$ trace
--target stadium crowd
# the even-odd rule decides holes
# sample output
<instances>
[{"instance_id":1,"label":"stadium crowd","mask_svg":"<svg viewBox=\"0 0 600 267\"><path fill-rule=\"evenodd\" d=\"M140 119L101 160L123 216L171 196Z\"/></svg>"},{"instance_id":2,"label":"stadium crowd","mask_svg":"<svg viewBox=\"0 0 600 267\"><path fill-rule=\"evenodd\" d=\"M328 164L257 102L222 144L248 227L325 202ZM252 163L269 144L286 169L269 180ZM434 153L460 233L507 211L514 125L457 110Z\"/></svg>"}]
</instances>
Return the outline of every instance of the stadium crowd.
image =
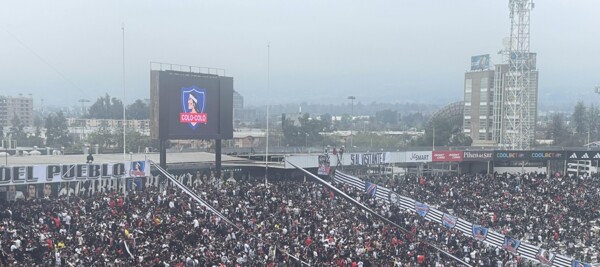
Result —
<instances>
[{"instance_id":1,"label":"stadium crowd","mask_svg":"<svg viewBox=\"0 0 600 267\"><path fill-rule=\"evenodd\" d=\"M427 177L423 176L406 176L399 179L391 179L386 176L378 176L362 177L366 180L378 183L403 195L429 204L444 212L449 212L473 223L488 226L505 235L526 241L531 244L544 247L561 254L575 257L590 262L600 262L599 252L596 246L600 241L599 225L600 213L600 178L588 176L556 176L549 178L543 173L530 173L520 174L497 173L489 175L473 174L457 176L441 175Z\"/></svg>"},{"instance_id":2,"label":"stadium crowd","mask_svg":"<svg viewBox=\"0 0 600 267\"><path fill-rule=\"evenodd\" d=\"M413 213L380 203L361 190L340 186L352 197L368 205L379 213L405 228L408 232L390 226L352 205L346 200L312 181L271 181L267 188L260 181L242 180L232 183L222 183L202 177L193 186L194 191L235 224L233 227L169 183L160 189L152 186L124 195L109 191L77 196L1 202L0 244L2 248L1 263L5 266L171 266L185 267L208 266L301 266L300 260L312 266L459 266L459 264L426 244L433 244L474 266L528 266L533 264L500 249L491 247L436 224L428 222ZM443 179L421 180L401 179L378 181L399 189L403 188L428 201L454 199L454 206L447 206L463 212L454 197L443 198L444 185L459 186ZM518 228L497 219L494 223L514 232ZM525 190L533 178L520 182L520 190ZM463 183L470 186L479 178L474 176L472 181ZM453 190L468 189L449 187ZM461 193L456 190L451 196Z\"/></svg>"}]
</instances>

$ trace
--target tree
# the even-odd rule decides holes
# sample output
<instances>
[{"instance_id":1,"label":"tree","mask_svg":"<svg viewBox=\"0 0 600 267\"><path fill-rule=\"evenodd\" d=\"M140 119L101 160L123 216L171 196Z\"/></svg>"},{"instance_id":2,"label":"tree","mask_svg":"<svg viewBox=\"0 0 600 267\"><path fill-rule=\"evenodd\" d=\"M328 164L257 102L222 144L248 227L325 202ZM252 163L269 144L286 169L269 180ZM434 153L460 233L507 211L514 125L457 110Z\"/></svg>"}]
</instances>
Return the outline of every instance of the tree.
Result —
<instances>
[{"instance_id":1,"label":"tree","mask_svg":"<svg viewBox=\"0 0 600 267\"><path fill-rule=\"evenodd\" d=\"M385 126L392 127L397 125L399 120L399 115L397 111L394 111L389 109L385 109L377 112L375 114L376 121L377 121L385 125Z\"/></svg>"},{"instance_id":2,"label":"tree","mask_svg":"<svg viewBox=\"0 0 600 267\"><path fill-rule=\"evenodd\" d=\"M150 109L147 103L139 99L138 98L135 102L128 106L127 107L126 117L129 119L140 120L142 120L149 119L150 115Z\"/></svg>"},{"instance_id":3,"label":"tree","mask_svg":"<svg viewBox=\"0 0 600 267\"><path fill-rule=\"evenodd\" d=\"M448 144L450 146L469 146L471 145L473 141L470 136L465 135L465 134L461 132L453 135L452 136Z\"/></svg>"},{"instance_id":4,"label":"tree","mask_svg":"<svg viewBox=\"0 0 600 267\"><path fill-rule=\"evenodd\" d=\"M313 145L317 143L321 145L324 140L320 132L327 130L327 120L319 120L310 118L309 114L305 113L302 117L298 118L300 126L296 126L292 120L286 119L284 123L283 130L284 137L286 145L297 146L308 146Z\"/></svg>"},{"instance_id":5,"label":"tree","mask_svg":"<svg viewBox=\"0 0 600 267\"><path fill-rule=\"evenodd\" d=\"M555 113L551 115L549 124L546 136L554 140L554 145L565 145L569 142L570 136L569 132L566 128L566 124L563 115L560 113Z\"/></svg>"},{"instance_id":6,"label":"tree","mask_svg":"<svg viewBox=\"0 0 600 267\"><path fill-rule=\"evenodd\" d=\"M283 133L285 142L287 145L296 146L300 146L302 142L301 143L300 134L300 130L298 126L294 125L294 121L290 119L286 119L283 128Z\"/></svg>"},{"instance_id":7,"label":"tree","mask_svg":"<svg viewBox=\"0 0 600 267\"><path fill-rule=\"evenodd\" d=\"M599 141L600 139L600 124L599 126L600 118L600 111L597 106L596 106L592 104L587 110L586 119L588 120L589 124L588 129L590 142Z\"/></svg>"},{"instance_id":8,"label":"tree","mask_svg":"<svg viewBox=\"0 0 600 267\"><path fill-rule=\"evenodd\" d=\"M336 124L336 128L340 130L347 130L351 128L352 124L352 118L347 114L343 114L339 122L337 123Z\"/></svg>"},{"instance_id":9,"label":"tree","mask_svg":"<svg viewBox=\"0 0 600 267\"><path fill-rule=\"evenodd\" d=\"M88 137L88 142L92 145L98 145L101 152L103 152L108 149L115 147L118 142L116 139L118 139L122 140L123 139L117 137L111 133L109 129L103 128L101 128L95 132L91 133Z\"/></svg>"},{"instance_id":10,"label":"tree","mask_svg":"<svg viewBox=\"0 0 600 267\"><path fill-rule=\"evenodd\" d=\"M55 114L50 114L46 117L45 121L46 135L46 145L54 147L68 147L72 145L73 140L68 131L67 121L62 111Z\"/></svg>"},{"instance_id":11,"label":"tree","mask_svg":"<svg viewBox=\"0 0 600 267\"><path fill-rule=\"evenodd\" d=\"M579 101L574 108L574 111L571 117L571 120L573 127L574 132L578 134L587 134L588 132L588 124L586 116L587 115L586 108L583 102Z\"/></svg>"},{"instance_id":12,"label":"tree","mask_svg":"<svg viewBox=\"0 0 600 267\"><path fill-rule=\"evenodd\" d=\"M20 119L19 117L15 115L11 121L11 126L9 132L9 134L11 134L13 140L15 140L20 143L21 142L27 139L27 136L24 130L25 125L24 124Z\"/></svg>"},{"instance_id":13,"label":"tree","mask_svg":"<svg viewBox=\"0 0 600 267\"><path fill-rule=\"evenodd\" d=\"M103 97L98 98L96 102L90 106L88 113L89 118L102 119L122 119L123 115L123 105L122 101L116 98L112 98L107 94Z\"/></svg>"},{"instance_id":14,"label":"tree","mask_svg":"<svg viewBox=\"0 0 600 267\"><path fill-rule=\"evenodd\" d=\"M328 113L325 113L320 116L324 129L324 131L331 131L331 130L333 127L332 115Z\"/></svg>"},{"instance_id":15,"label":"tree","mask_svg":"<svg viewBox=\"0 0 600 267\"><path fill-rule=\"evenodd\" d=\"M442 146L453 145L457 142L463 144L469 143L469 139L461 139L460 136L453 137L460 134L461 126L460 117L455 118L452 120L442 117L438 117L430 120L425 128L425 135L417 139L413 143L413 145L424 146ZM456 138L456 141L451 139Z\"/></svg>"}]
</instances>

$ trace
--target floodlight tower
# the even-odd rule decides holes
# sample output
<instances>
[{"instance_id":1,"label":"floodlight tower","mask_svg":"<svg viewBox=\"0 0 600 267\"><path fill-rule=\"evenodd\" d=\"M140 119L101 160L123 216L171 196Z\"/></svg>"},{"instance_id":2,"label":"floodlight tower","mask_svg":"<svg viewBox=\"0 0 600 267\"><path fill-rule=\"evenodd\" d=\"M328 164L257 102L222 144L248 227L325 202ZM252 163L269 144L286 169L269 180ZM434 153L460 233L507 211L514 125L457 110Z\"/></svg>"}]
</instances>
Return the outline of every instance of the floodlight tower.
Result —
<instances>
[{"instance_id":1,"label":"floodlight tower","mask_svg":"<svg viewBox=\"0 0 600 267\"><path fill-rule=\"evenodd\" d=\"M532 86L532 63L530 51L530 12L534 6L533 0L509 0L510 15L511 21L511 30L510 41L508 52L508 61L509 69L506 75L506 86L504 89L504 98L503 135L504 139L501 143L512 149L529 149L534 140L537 111L537 86Z\"/></svg>"}]
</instances>

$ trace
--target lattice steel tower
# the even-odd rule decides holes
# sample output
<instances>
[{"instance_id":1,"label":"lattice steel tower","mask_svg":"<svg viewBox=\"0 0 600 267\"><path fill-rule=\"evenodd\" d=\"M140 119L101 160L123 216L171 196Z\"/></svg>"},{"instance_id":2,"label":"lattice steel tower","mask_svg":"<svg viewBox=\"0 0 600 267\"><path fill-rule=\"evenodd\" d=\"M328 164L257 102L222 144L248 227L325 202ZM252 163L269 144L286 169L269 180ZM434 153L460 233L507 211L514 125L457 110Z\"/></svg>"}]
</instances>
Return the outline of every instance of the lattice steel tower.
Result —
<instances>
[{"instance_id":1,"label":"lattice steel tower","mask_svg":"<svg viewBox=\"0 0 600 267\"><path fill-rule=\"evenodd\" d=\"M534 5L533 0L509 0L510 15L511 21L511 33L508 46L506 53L508 64L508 69L504 75L504 86L500 91L502 104L501 113L502 120L500 132L500 144L511 149L528 149L534 144L537 112L537 71L535 71L535 54L530 53L530 12Z\"/></svg>"}]
</instances>

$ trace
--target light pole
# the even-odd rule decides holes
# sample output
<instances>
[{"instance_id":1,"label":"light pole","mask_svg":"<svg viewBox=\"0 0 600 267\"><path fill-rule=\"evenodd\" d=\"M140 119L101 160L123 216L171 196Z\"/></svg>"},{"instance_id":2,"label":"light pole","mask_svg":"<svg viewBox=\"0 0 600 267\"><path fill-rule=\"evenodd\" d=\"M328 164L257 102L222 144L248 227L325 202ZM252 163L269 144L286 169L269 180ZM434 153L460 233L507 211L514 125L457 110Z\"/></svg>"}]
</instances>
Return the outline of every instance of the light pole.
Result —
<instances>
[{"instance_id":1,"label":"light pole","mask_svg":"<svg viewBox=\"0 0 600 267\"><path fill-rule=\"evenodd\" d=\"M432 131L432 150L435 151L435 123L434 123Z\"/></svg>"},{"instance_id":2,"label":"light pole","mask_svg":"<svg viewBox=\"0 0 600 267\"><path fill-rule=\"evenodd\" d=\"M305 133L305 147L307 150L308 152L308 139L309 133Z\"/></svg>"},{"instance_id":3,"label":"light pole","mask_svg":"<svg viewBox=\"0 0 600 267\"><path fill-rule=\"evenodd\" d=\"M354 124L353 113L353 106L354 100L357 98L354 96L350 96L346 99L350 99L351 101L351 118L350 135L350 148L354 147L353 146L353 128Z\"/></svg>"},{"instance_id":4,"label":"light pole","mask_svg":"<svg viewBox=\"0 0 600 267\"><path fill-rule=\"evenodd\" d=\"M594 118L592 115L588 129L588 138L587 142L588 146L588 151L590 148L591 137L592 125L593 125L592 121ZM600 95L600 86L596 86L594 92L595 90L595 93ZM590 113L593 114L593 112ZM593 109L593 106L592 107Z\"/></svg>"},{"instance_id":5,"label":"light pole","mask_svg":"<svg viewBox=\"0 0 600 267\"><path fill-rule=\"evenodd\" d=\"M123 155L125 161L126 159L126 110L125 103L126 99L125 82L125 35L124 22L122 25L122 76L123 98L122 104L123 108Z\"/></svg>"}]
</instances>

